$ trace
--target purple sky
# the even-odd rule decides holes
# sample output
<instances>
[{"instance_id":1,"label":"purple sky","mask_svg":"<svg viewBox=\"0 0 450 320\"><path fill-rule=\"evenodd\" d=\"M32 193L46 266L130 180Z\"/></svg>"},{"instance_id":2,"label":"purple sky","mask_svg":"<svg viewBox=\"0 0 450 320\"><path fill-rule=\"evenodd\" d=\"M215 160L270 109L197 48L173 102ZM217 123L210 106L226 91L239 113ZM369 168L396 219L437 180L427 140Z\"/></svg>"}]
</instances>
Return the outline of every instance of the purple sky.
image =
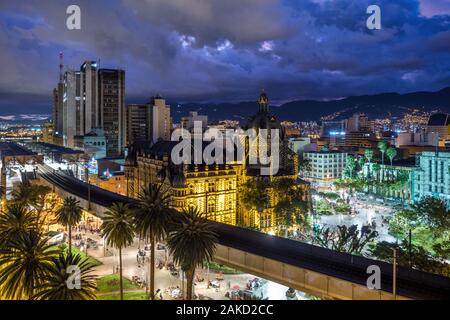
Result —
<instances>
[{"instance_id":1,"label":"purple sky","mask_svg":"<svg viewBox=\"0 0 450 320\"><path fill-rule=\"evenodd\" d=\"M124 68L127 73L127 101L142 102L159 92L172 101L225 101L254 100L261 88L265 88L274 101L283 101L306 98L325 99L390 91L406 92L420 90L437 90L450 85L450 0L196 0L39 0L0 0L0 114L49 112L51 105L51 91L58 79L59 51L64 51L66 68L79 68L83 60L101 59L101 66ZM366 30L366 7L371 4L377 4L381 6L383 30L378 31ZM78 4L82 11L82 28L79 32L66 30L66 7L71 4Z\"/></svg>"}]
</instances>

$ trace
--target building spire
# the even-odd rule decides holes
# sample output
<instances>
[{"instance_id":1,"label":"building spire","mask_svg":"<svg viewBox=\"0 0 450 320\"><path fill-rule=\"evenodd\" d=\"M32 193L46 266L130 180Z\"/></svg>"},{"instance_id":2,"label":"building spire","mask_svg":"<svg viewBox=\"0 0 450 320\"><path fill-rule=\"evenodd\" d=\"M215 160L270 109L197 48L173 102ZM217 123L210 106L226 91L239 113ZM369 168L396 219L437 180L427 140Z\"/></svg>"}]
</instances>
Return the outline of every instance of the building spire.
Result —
<instances>
[{"instance_id":1,"label":"building spire","mask_svg":"<svg viewBox=\"0 0 450 320\"><path fill-rule=\"evenodd\" d=\"M59 80L61 84L63 81L63 72L64 66L63 61L64 55L63 57L63 52L60 52L59 57L60 61L59 68Z\"/></svg>"},{"instance_id":2,"label":"building spire","mask_svg":"<svg viewBox=\"0 0 450 320\"><path fill-rule=\"evenodd\" d=\"M265 113L269 112L268 111L269 104L269 100L267 94L266 94L264 89L262 89L259 99L258 103L259 105L259 111Z\"/></svg>"}]
</instances>

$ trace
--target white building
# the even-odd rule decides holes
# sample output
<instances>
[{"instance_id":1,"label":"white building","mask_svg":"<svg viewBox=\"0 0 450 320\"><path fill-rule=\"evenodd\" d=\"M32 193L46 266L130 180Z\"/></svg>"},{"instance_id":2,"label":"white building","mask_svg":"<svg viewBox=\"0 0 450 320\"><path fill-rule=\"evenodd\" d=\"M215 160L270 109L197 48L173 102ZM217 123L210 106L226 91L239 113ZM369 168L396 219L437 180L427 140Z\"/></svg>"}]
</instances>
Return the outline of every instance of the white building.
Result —
<instances>
[{"instance_id":1,"label":"white building","mask_svg":"<svg viewBox=\"0 0 450 320\"><path fill-rule=\"evenodd\" d=\"M395 144L397 148L404 146L439 146L439 134L432 132L404 133L399 133L395 141Z\"/></svg>"},{"instance_id":2,"label":"white building","mask_svg":"<svg viewBox=\"0 0 450 320\"><path fill-rule=\"evenodd\" d=\"M316 144L312 144L311 142L311 138L307 137L300 137L298 138L290 138L289 141L289 146L292 151L299 155L304 154L302 153L312 151L316 150Z\"/></svg>"},{"instance_id":3,"label":"white building","mask_svg":"<svg viewBox=\"0 0 450 320\"><path fill-rule=\"evenodd\" d=\"M315 179L320 180L332 180L341 178L346 163L347 153L332 151L324 150L319 152L307 152L303 153L303 159L309 162L308 168L305 174L307 178Z\"/></svg>"},{"instance_id":4,"label":"white building","mask_svg":"<svg viewBox=\"0 0 450 320\"><path fill-rule=\"evenodd\" d=\"M151 121L152 130L151 139L152 142L155 143L159 140L163 140L167 141L171 140L171 135L172 123L170 113L170 106L166 104L166 101L160 96L158 96L153 98L150 104L152 112Z\"/></svg>"},{"instance_id":5,"label":"white building","mask_svg":"<svg viewBox=\"0 0 450 320\"><path fill-rule=\"evenodd\" d=\"M450 203L450 152L422 152L416 156L416 169L414 175L414 200L417 201L426 196L438 197Z\"/></svg>"}]
</instances>

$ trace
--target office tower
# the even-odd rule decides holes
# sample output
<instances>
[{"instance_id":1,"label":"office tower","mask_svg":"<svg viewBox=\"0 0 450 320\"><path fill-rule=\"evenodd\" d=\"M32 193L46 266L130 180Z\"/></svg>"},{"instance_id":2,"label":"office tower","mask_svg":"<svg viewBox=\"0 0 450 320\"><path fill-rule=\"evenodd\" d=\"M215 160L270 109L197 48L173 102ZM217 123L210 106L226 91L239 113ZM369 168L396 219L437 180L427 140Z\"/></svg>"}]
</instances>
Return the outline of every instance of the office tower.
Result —
<instances>
[{"instance_id":1,"label":"office tower","mask_svg":"<svg viewBox=\"0 0 450 320\"><path fill-rule=\"evenodd\" d=\"M123 70L107 69L100 69L98 72L98 90L99 100L97 118L93 116L92 120L97 121L96 126L100 125L104 132L106 140L107 150L107 155L108 157L121 155L125 146L126 133L125 112L125 73Z\"/></svg>"},{"instance_id":2,"label":"office tower","mask_svg":"<svg viewBox=\"0 0 450 320\"><path fill-rule=\"evenodd\" d=\"M151 135L150 139L154 144L159 140L171 140L171 130L172 124L170 114L170 106L166 104L165 99L158 95L158 96L152 98L149 106L151 109Z\"/></svg>"},{"instance_id":3,"label":"office tower","mask_svg":"<svg viewBox=\"0 0 450 320\"><path fill-rule=\"evenodd\" d=\"M80 91L80 72L71 71L67 71L64 76L63 112L63 140L64 146L70 147L74 147L74 137L78 135L80 124L80 116L79 118L81 100Z\"/></svg>"},{"instance_id":4,"label":"office tower","mask_svg":"<svg viewBox=\"0 0 450 320\"><path fill-rule=\"evenodd\" d=\"M348 154L336 151L331 151L325 148L318 152L306 152L302 154L305 160L309 161L310 165L305 172L305 176L312 179L319 180L325 180L325 181L338 179L342 177L343 169L344 171L347 155Z\"/></svg>"},{"instance_id":5,"label":"office tower","mask_svg":"<svg viewBox=\"0 0 450 320\"><path fill-rule=\"evenodd\" d=\"M98 88L97 63L93 61L87 61L80 67L80 71L71 70L66 72L64 77L63 112L63 135L64 145L68 147L74 147L74 136L82 136L92 131L92 129L99 126L98 93Z\"/></svg>"},{"instance_id":6,"label":"office tower","mask_svg":"<svg viewBox=\"0 0 450 320\"><path fill-rule=\"evenodd\" d=\"M126 145L131 145L136 142L141 141L149 141L151 134L150 118L150 113L151 109L148 104L129 104L126 109L126 125L127 129L126 140Z\"/></svg>"},{"instance_id":7,"label":"office tower","mask_svg":"<svg viewBox=\"0 0 450 320\"><path fill-rule=\"evenodd\" d=\"M367 116L363 114L354 114L352 117L347 120L347 124L346 129L347 127L347 132L370 131L373 131L373 122L369 120Z\"/></svg>"},{"instance_id":8,"label":"office tower","mask_svg":"<svg viewBox=\"0 0 450 320\"><path fill-rule=\"evenodd\" d=\"M64 145L68 147L75 147L74 136L81 137L91 134L96 129L104 129L107 146L107 156L116 156L122 154L125 144L126 133L125 112L125 73L123 70L107 69L98 69L98 64L94 61L86 61L81 66L79 71L70 70L64 74L63 97L62 133L63 137Z\"/></svg>"},{"instance_id":9,"label":"office tower","mask_svg":"<svg viewBox=\"0 0 450 320\"><path fill-rule=\"evenodd\" d=\"M91 132L93 128L99 127L99 111L98 88L98 81L97 62L93 61L87 61L80 67L80 84L81 86L80 90L81 96L80 114L79 112L80 123L79 132L81 136Z\"/></svg>"},{"instance_id":10,"label":"office tower","mask_svg":"<svg viewBox=\"0 0 450 320\"><path fill-rule=\"evenodd\" d=\"M414 192L414 201L419 201L424 197L429 196L442 199L448 204L450 203L450 173L448 169L450 166L450 152L421 152L416 157L416 167L414 174L413 184Z\"/></svg>"},{"instance_id":11,"label":"office tower","mask_svg":"<svg viewBox=\"0 0 450 320\"><path fill-rule=\"evenodd\" d=\"M63 54L61 51L60 55L59 74L59 80L57 86L53 90L53 100L52 115L52 119L53 127L52 134L56 139L51 140L59 140L58 138L62 137L63 131L63 105L64 89L63 58Z\"/></svg>"},{"instance_id":12,"label":"office tower","mask_svg":"<svg viewBox=\"0 0 450 320\"><path fill-rule=\"evenodd\" d=\"M53 129L53 134L56 136L62 134L63 130L63 105L64 87L64 83L60 81L57 85L57 87L53 89L53 106L52 111Z\"/></svg>"}]
</instances>

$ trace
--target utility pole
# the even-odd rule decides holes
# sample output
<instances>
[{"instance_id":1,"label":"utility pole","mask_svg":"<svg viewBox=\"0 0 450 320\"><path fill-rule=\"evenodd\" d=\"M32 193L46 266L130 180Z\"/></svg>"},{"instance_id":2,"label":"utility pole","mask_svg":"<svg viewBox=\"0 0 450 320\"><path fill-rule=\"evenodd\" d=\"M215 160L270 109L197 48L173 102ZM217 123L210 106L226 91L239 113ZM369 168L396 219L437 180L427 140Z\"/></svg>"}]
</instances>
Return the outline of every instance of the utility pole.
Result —
<instances>
[{"instance_id":1,"label":"utility pole","mask_svg":"<svg viewBox=\"0 0 450 320\"><path fill-rule=\"evenodd\" d=\"M397 249L395 249L397 248L393 249L393 296L394 300L397 300L397 287L396 289L397 281Z\"/></svg>"},{"instance_id":2,"label":"utility pole","mask_svg":"<svg viewBox=\"0 0 450 320\"><path fill-rule=\"evenodd\" d=\"M412 266L412 229L409 229L409 249L408 247L409 253L409 265L411 269Z\"/></svg>"}]
</instances>

